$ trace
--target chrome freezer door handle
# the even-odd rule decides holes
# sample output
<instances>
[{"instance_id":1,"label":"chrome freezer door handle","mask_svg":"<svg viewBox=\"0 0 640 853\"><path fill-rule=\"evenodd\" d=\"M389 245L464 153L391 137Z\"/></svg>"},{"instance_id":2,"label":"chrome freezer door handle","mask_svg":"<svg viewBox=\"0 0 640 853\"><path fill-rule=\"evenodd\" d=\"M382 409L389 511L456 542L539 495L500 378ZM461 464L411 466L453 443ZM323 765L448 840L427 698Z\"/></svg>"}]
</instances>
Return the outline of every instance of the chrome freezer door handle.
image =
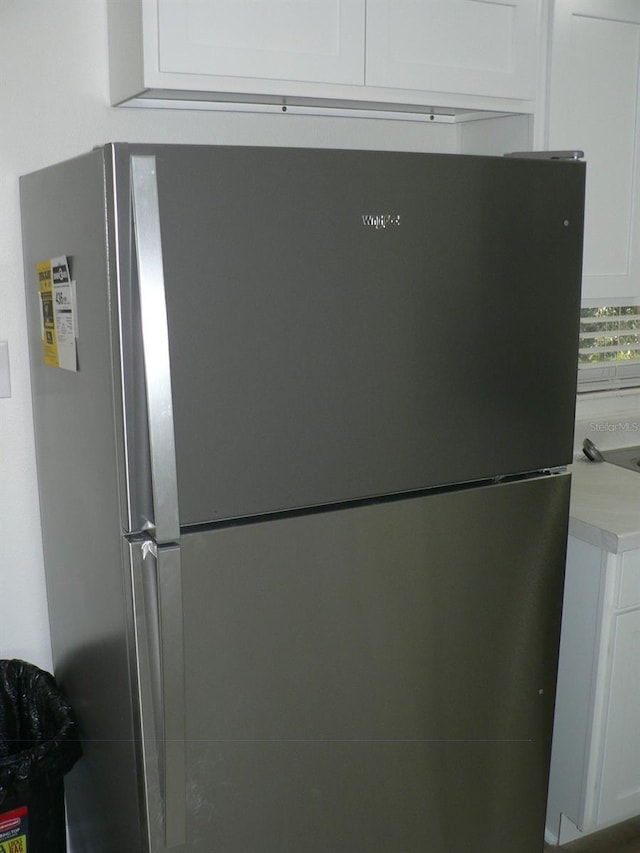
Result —
<instances>
[{"instance_id":1,"label":"chrome freezer door handle","mask_svg":"<svg viewBox=\"0 0 640 853\"><path fill-rule=\"evenodd\" d=\"M133 225L137 261L148 422L151 476L154 511L155 540L160 544L175 542L179 539L179 524L176 463L168 330L156 168L156 157L147 155L131 155L131 174Z\"/></svg>"},{"instance_id":2,"label":"chrome freezer door handle","mask_svg":"<svg viewBox=\"0 0 640 853\"><path fill-rule=\"evenodd\" d=\"M184 845L186 838L186 767L183 617L180 551L178 546L158 548L149 540L130 545L132 578L135 641L147 815L152 850L162 846L168 848Z\"/></svg>"}]
</instances>

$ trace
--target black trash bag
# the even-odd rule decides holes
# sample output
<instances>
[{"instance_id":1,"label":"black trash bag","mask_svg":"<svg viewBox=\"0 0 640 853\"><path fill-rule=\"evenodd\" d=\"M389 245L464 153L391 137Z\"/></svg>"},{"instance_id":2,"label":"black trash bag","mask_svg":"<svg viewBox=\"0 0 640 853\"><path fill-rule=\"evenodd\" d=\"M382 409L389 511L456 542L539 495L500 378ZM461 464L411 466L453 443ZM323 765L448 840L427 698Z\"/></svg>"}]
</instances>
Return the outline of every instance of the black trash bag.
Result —
<instances>
[{"instance_id":1,"label":"black trash bag","mask_svg":"<svg viewBox=\"0 0 640 853\"><path fill-rule=\"evenodd\" d=\"M11 831L18 842L22 836L24 849L52 853L66 850L64 807L63 777L82 755L78 727L72 708L58 687L52 675L20 660L0 660L0 849ZM18 851L20 847L15 841L14 846Z\"/></svg>"}]
</instances>

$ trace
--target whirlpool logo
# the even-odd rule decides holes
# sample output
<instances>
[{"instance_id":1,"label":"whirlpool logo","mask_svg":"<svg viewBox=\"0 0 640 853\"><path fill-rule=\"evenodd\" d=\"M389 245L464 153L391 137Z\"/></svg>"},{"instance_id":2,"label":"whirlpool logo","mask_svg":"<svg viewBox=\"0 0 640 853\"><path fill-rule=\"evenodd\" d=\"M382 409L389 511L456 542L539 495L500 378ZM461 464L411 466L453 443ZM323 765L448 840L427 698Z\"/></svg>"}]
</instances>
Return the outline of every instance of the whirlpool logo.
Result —
<instances>
[{"instance_id":1,"label":"whirlpool logo","mask_svg":"<svg viewBox=\"0 0 640 853\"><path fill-rule=\"evenodd\" d=\"M364 214L362 217L362 222L364 226L376 229L376 230L385 229L389 227L401 225L401 218L400 214Z\"/></svg>"}]
</instances>

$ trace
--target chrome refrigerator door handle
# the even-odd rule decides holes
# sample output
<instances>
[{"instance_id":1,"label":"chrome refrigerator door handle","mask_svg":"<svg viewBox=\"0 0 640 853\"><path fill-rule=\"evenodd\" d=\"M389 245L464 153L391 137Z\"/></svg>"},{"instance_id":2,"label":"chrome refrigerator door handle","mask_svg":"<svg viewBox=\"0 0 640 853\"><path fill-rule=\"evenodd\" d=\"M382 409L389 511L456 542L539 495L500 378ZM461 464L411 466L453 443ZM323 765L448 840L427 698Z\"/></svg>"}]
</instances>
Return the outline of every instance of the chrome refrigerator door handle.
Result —
<instances>
[{"instance_id":1,"label":"chrome refrigerator door handle","mask_svg":"<svg viewBox=\"0 0 640 853\"><path fill-rule=\"evenodd\" d=\"M163 742L160 661L158 631L159 621L157 613L157 582L154 561L145 560L147 543L129 542L129 562L131 573L131 584L137 696L140 731L140 758L143 767L144 791L144 803L151 850L160 849L164 844L164 822L163 789L160 751Z\"/></svg>"},{"instance_id":2,"label":"chrome refrigerator door handle","mask_svg":"<svg viewBox=\"0 0 640 853\"><path fill-rule=\"evenodd\" d=\"M131 159L133 226L136 250L150 452L151 480L154 510L154 542L144 546L147 557L152 550L155 554L157 611L157 641L150 646L157 657L158 686L155 692L157 709L155 714L163 746L160 758L166 848L185 844L186 818L185 699L182 588L180 553L178 542L180 534L168 330L155 156L133 155Z\"/></svg>"},{"instance_id":3,"label":"chrome refrigerator door handle","mask_svg":"<svg viewBox=\"0 0 640 853\"><path fill-rule=\"evenodd\" d=\"M175 448L168 331L155 155L131 155L131 173L133 224L136 251L144 362L150 454L151 480L154 510L154 538L158 544L176 542L179 537L179 523Z\"/></svg>"},{"instance_id":4,"label":"chrome refrigerator door handle","mask_svg":"<svg viewBox=\"0 0 640 853\"><path fill-rule=\"evenodd\" d=\"M162 704L164 728L164 787L165 809L165 839L167 848L186 843L186 766L185 743L185 701L183 611L180 550L178 546L157 549L157 573L162 684Z\"/></svg>"},{"instance_id":5,"label":"chrome refrigerator door handle","mask_svg":"<svg viewBox=\"0 0 640 853\"><path fill-rule=\"evenodd\" d=\"M146 788L147 810L151 837L157 839L164 823L163 847L170 848L186 844L186 767L184 655L182 589L179 545L157 548L150 540L135 546L138 557L131 559L135 634ZM164 805L160 816L156 805L160 802Z\"/></svg>"}]
</instances>

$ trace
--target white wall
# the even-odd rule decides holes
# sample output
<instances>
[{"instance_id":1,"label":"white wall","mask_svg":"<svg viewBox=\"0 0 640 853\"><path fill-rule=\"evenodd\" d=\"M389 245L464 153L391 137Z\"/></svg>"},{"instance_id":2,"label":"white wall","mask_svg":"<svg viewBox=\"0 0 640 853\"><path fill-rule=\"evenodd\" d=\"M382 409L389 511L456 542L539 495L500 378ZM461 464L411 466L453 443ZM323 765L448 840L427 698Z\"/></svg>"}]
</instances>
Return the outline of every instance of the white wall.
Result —
<instances>
[{"instance_id":1,"label":"white wall","mask_svg":"<svg viewBox=\"0 0 640 853\"><path fill-rule=\"evenodd\" d=\"M49 670L51 666L31 415L21 244L18 176L109 141L147 141L383 148L453 152L457 144L455 127L400 121L211 112L114 109L109 106L107 56L106 0L0 0L0 191L2 195L0 221L0 341L8 341L11 366L12 397L0 400L0 658L21 657Z\"/></svg>"}]
</instances>

